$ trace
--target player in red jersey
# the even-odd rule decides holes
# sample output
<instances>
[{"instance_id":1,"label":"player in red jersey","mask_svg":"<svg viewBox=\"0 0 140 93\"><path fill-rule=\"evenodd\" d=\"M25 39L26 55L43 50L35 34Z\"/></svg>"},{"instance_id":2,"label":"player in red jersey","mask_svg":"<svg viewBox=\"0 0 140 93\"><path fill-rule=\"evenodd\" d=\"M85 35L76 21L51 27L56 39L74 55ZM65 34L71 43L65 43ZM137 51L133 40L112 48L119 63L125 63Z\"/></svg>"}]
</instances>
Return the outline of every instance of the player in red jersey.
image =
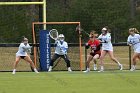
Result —
<instances>
[{"instance_id":1,"label":"player in red jersey","mask_svg":"<svg viewBox=\"0 0 140 93\"><path fill-rule=\"evenodd\" d=\"M97 34L95 34L95 31L91 31L93 32L90 32L89 38L90 38L88 42L87 44L86 42L86 48L88 49L90 46L91 51L89 56L86 62L86 66L87 66L86 70L83 72L89 72L90 71L90 67L89 64L93 58L94 62L94 70L97 70L96 64L96 60L99 59L101 53L100 48L100 41L97 39L96 38Z\"/></svg>"}]
</instances>

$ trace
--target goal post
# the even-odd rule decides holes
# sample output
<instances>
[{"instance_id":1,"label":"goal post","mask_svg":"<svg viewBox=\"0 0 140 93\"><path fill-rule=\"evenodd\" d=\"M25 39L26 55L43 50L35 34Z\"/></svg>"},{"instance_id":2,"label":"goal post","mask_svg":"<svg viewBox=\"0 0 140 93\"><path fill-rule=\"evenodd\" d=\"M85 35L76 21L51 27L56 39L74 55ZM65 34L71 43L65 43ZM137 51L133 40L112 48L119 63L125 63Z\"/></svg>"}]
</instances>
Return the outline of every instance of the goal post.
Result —
<instances>
[{"instance_id":1,"label":"goal post","mask_svg":"<svg viewBox=\"0 0 140 93\"><path fill-rule=\"evenodd\" d=\"M35 31L35 25L79 25L80 26L81 25L80 22L33 22L32 25L32 34L33 38L32 36L33 41L33 45L37 44L36 40ZM81 40L80 31L79 32L79 38L78 36L79 40L79 53L80 61L79 59L80 63L79 61L80 69L82 71L83 64L82 63L82 44ZM34 59L34 62L37 67L37 49L36 45L33 49L34 54L33 52ZM47 28L43 29L46 30L46 29Z\"/></svg>"},{"instance_id":2,"label":"goal post","mask_svg":"<svg viewBox=\"0 0 140 93\"><path fill-rule=\"evenodd\" d=\"M46 0L43 0L39 2L0 2L0 6L4 6L13 5L42 5L43 9L43 22L46 22ZM46 27L46 25L44 25L44 30Z\"/></svg>"}]
</instances>

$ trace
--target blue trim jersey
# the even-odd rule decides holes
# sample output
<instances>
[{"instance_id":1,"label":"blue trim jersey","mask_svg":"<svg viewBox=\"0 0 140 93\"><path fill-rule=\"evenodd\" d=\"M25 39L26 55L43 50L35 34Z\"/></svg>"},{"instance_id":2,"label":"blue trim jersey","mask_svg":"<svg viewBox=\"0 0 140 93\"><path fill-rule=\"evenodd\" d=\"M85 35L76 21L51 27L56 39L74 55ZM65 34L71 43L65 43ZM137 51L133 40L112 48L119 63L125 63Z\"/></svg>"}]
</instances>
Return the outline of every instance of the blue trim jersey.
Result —
<instances>
[{"instance_id":1,"label":"blue trim jersey","mask_svg":"<svg viewBox=\"0 0 140 93\"><path fill-rule=\"evenodd\" d=\"M30 51L31 47L29 44L25 45L26 44L22 43L19 45L18 52L17 51L16 56L27 56L27 52L29 51L30 53L31 49Z\"/></svg>"},{"instance_id":2,"label":"blue trim jersey","mask_svg":"<svg viewBox=\"0 0 140 93\"><path fill-rule=\"evenodd\" d=\"M55 51L55 53L59 55L63 55L67 54L68 45L67 42L58 40L54 43L56 44Z\"/></svg>"},{"instance_id":3,"label":"blue trim jersey","mask_svg":"<svg viewBox=\"0 0 140 93\"><path fill-rule=\"evenodd\" d=\"M127 40L127 43L132 45L132 46L134 50L134 52L140 53L140 35L138 34L134 34L134 36L130 35L129 36Z\"/></svg>"},{"instance_id":4,"label":"blue trim jersey","mask_svg":"<svg viewBox=\"0 0 140 93\"><path fill-rule=\"evenodd\" d=\"M102 43L102 50L106 50L113 51L113 47L111 41L111 35L112 34L108 33L104 35L102 34L98 37L99 41L100 39Z\"/></svg>"}]
</instances>

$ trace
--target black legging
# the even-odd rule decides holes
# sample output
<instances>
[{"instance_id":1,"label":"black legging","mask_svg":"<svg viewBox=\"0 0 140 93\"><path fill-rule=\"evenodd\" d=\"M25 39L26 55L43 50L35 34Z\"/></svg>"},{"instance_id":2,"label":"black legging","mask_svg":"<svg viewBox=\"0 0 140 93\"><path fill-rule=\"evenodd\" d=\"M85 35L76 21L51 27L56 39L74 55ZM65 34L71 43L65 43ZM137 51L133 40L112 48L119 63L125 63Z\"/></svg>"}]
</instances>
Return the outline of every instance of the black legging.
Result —
<instances>
[{"instance_id":1,"label":"black legging","mask_svg":"<svg viewBox=\"0 0 140 93\"><path fill-rule=\"evenodd\" d=\"M53 66L53 63L60 57L64 59L67 65L67 67L70 67L70 60L69 60L67 55L65 54L66 55L62 55L54 54L51 60L50 65L51 66Z\"/></svg>"}]
</instances>

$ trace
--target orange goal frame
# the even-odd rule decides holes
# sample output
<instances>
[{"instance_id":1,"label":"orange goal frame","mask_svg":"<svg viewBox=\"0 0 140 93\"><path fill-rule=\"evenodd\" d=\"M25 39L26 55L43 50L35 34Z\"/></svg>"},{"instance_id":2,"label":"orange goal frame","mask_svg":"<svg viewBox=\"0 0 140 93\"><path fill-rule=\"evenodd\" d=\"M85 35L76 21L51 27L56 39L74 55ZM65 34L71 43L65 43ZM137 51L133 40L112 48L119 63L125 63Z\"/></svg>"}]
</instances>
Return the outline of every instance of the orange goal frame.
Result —
<instances>
[{"instance_id":1,"label":"orange goal frame","mask_svg":"<svg viewBox=\"0 0 140 93\"><path fill-rule=\"evenodd\" d=\"M52 25L50 24L54 25L57 24L55 25L59 24L58 25L62 24L66 25L65 24L69 25L72 24L76 24L80 26L81 26L81 23L79 22L32 22L32 31L33 39L32 37L33 41L33 44L36 44L35 29L35 25L42 25L40 24L44 25L45 28L43 29L47 29L46 28L47 23L48 25ZM80 36L81 33L79 29L79 46L80 50L79 48L80 56L79 54L80 58L80 69L82 72L83 67L82 60L82 47L81 34ZM37 49L35 46L33 50L34 51L33 55L34 53L33 57L34 55L34 63L36 67L37 65Z\"/></svg>"}]
</instances>

